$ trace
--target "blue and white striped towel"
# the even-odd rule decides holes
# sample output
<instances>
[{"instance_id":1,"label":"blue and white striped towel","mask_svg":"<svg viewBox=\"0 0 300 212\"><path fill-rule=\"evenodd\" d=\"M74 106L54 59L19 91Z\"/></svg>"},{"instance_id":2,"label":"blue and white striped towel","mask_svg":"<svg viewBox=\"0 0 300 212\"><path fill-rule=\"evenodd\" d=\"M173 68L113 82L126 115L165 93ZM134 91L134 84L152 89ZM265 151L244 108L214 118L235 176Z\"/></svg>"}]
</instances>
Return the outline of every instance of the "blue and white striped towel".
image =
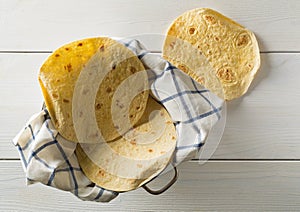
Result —
<instances>
[{"instance_id":1,"label":"blue and white striped towel","mask_svg":"<svg viewBox=\"0 0 300 212\"><path fill-rule=\"evenodd\" d=\"M182 162L190 159L194 157L204 143L210 130L220 118L222 107L225 102L203 87L181 71L163 59L157 54L151 54L136 40L123 39L118 41L133 51L143 63L145 67L149 70L149 79L151 87L151 95L164 105L170 114L176 127L177 135L177 143L172 164L175 166ZM19 151L25 173L28 185L38 182L72 193L82 200L96 201L101 202L108 202L118 196L117 192L106 190L93 184L83 173L79 166L75 153L76 144L61 137L53 125L46 109L32 116L25 126L13 140Z\"/></svg>"}]
</instances>

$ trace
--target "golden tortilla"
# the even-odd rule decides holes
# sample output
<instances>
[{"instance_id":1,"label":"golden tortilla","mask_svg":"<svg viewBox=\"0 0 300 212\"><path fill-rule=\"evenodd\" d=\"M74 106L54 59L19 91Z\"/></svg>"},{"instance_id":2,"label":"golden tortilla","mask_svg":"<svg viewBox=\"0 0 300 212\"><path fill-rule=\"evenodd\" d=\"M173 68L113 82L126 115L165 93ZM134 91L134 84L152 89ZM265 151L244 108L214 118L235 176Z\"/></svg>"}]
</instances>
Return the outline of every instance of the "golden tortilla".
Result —
<instances>
[{"instance_id":1,"label":"golden tortilla","mask_svg":"<svg viewBox=\"0 0 300 212\"><path fill-rule=\"evenodd\" d=\"M171 158L176 145L176 129L168 113L163 106L156 102L153 98L149 97L147 107L143 116L134 128L128 132L127 139L121 138L105 144L108 150L103 145L83 144L78 144L76 150L78 161L85 175L94 183L103 188L115 191L126 191L135 189L139 187L150 180L162 171L168 164ZM113 154L107 153L111 151ZM133 177L134 173L137 176ZM151 112L156 111L155 114Z\"/></svg>"},{"instance_id":2,"label":"golden tortilla","mask_svg":"<svg viewBox=\"0 0 300 212\"><path fill-rule=\"evenodd\" d=\"M205 8L199 8L184 13L175 20L171 25L168 31L163 48L163 57L188 74L200 83L210 90L226 100L231 100L239 97L246 93L260 65L260 55L257 41L253 33L239 24L217 12L213 10Z\"/></svg>"},{"instance_id":3,"label":"golden tortilla","mask_svg":"<svg viewBox=\"0 0 300 212\"><path fill-rule=\"evenodd\" d=\"M96 118L96 122L103 137L107 141L113 140L120 136L118 124L123 126L124 129L130 129L132 126L125 126L121 123L113 123L111 110L112 104L112 100L116 90L124 80L137 73L145 70L140 60L128 48L114 40L106 37L99 37L80 40L64 45L52 53L44 63L41 68L38 77L43 94L45 103L54 124L59 133L65 138L71 141L78 142L74 126L73 119L74 106L80 105L80 111L75 111L82 120L91 119L91 116L86 115L88 111L92 111ZM140 119L146 107L149 92L146 90L140 92L130 103L129 111L123 111L129 118L133 125ZM137 81L146 89L148 89L147 75L145 71L142 78ZM130 88L126 87L127 91L121 98L130 101ZM99 136L97 132L88 132L87 140ZM89 131L89 126L81 126L82 131ZM103 75L101 85L98 78ZM93 97L93 86L96 93ZM75 88L78 88L76 95ZM99 83L99 87L94 87Z\"/></svg>"}]
</instances>

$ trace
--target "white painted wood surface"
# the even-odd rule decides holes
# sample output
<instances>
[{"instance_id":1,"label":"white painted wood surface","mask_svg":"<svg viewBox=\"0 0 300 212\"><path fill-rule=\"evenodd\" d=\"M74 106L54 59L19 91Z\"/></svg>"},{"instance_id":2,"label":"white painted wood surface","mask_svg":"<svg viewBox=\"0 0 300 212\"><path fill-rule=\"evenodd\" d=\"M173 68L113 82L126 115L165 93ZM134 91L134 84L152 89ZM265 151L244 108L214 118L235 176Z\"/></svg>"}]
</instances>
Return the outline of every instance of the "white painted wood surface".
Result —
<instances>
[{"instance_id":1,"label":"white painted wood surface","mask_svg":"<svg viewBox=\"0 0 300 212\"><path fill-rule=\"evenodd\" d=\"M300 210L300 164L300 118L298 110L300 105L300 71L300 2L296 0L247 0L243 1L233 0L184 0L153 0L149 1L143 0L91 0L87 1L57 0L0 0L0 174L0 211L53 211L53 207L58 211L150 211L188 211L211 210L226 211ZM257 36L262 54L262 66L248 93L242 98L228 103L227 122L223 137L211 160L201 166L194 162L189 162L180 167L180 178L176 185L166 193L160 196L151 196L140 190L124 194L109 204L101 204L79 201L70 194L40 185L26 187L24 174L19 162L17 152L10 140L22 127L29 116L40 109L42 98L36 78L39 68L50 52L64 43L85 37L104 35L120 37L127 36L140 38L150 50L160 51L163 36L172 20L185 11L196 7L211 7L232 18L253 31ZM210 149L209 144L205 144L205 148Z\"/></svg>"},{"instance_id":2,"label":"white painted wood surface","mask_svg":"<svg viewBox=\"0 0 300 212\"><path fill-rule=\"evenodd\" d=\"M173 0L157 0L145 1L129 0L123 1L99 0L80 1L66 0L62 1L58 0L32 0L28 1L22 0L0 0L0 9L0 50L22 50L26 51L31 50L52 50L64 43L84 37L104 35L115 36L129 36L152 33L163 35L174 18L183 13L184 11L200 7L209 7L217 10L240 23L255 32L257 35L260 45L262 51L299 51L300 47L299 39L300 35L300 6L298 0L276 0L276 4L271 0L248 0L244 1L236 0L225 1L221 0L189 0L185 1ZM156 49L161 46L155 45Z\"/></svg>"},{"instance_id":3,"label":"white painted wood surface","mask_svg":"<svg viewBox=\"0 0 300 212\"><path fill-rule=\"evenodd\" d=\"M285 211L300 211L299 200L300 196L299 192L300 188L299 180L300 176L300 162L236 162L209 162L201 166L196 162L189 162L182 164L179 168L180 177L177 183L165 193L159 196L154 196L147 193L141 189L128 193L122 194L119 197L108 204L85 202L79 200L70 193L60 191L38 184L27 187L24 184L24 174L19 162L11 161L0 163L0 185L2 189L0 196L1 205L0 211L109 211L220 211ZM151 187L159 187L167 181L169 176L164 176Z\"/></svg>"}]
</instances>

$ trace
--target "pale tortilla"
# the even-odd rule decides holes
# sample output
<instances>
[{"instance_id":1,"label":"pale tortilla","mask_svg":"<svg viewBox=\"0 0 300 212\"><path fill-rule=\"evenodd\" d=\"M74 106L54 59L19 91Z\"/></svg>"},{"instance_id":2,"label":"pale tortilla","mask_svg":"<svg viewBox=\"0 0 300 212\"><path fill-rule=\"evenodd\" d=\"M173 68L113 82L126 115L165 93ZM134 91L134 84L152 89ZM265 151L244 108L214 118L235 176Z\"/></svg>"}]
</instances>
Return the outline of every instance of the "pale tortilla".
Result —
<instances>
[{"instance_id":1,"label":"pale tortilla","mask_svg":"<svg viewBox=\"0 0 300 212\"><path fill-rule=\"evenodd\" d=\"M78 161L83 171L88 178L97 185L106 189L117 191L126 191L135 189L139 187L150 180L162 171L168 164L174 151L176 144L176 129L170 117L165 108L154 100L153 98L149 97L148 104L144 114L133 130L135 133L128 132L127 139L121 138L107 144L111 150L116 155L110 155L108 150L105 150L103 145L78 144L76 150ZM138 132L143 134L137 136ZM158 111L150 115L154 111ZM135 173L136 177L132 177Z\"/></svg>"},{"instance_id":2,"label":"pale tortilla","mask_svg":"<svg viewBox=\"0 0 300 212\"><path fill-rule=\"evenodd\" d=\"M112 99L118 86L127 78L137 73L145 70L140 60L128 48L114 40L104 37L97 37L76 41L62 46L50 55L41 68L38 76L40 85L44 96L45 103L54 124L59 133L65 138L71 141L78 142L74 126L72 109L80 103L81 107L76 116L85 120L92 118L87 114L88 108L92 105L91 109L96 117L96 122L103 137L108 141L115 139L120 136L117 124L121 125L126 130L130 129L141 117L146 107L149 92L147 90L143 91L135 97L132 102L129 97L130 89L122 96L123 102L131 102L129 111L121 111L131 120L131 125L128 126L121 122L117 123L113 123L111 111ZM108 72L99 86L95 88L97 93L95 99L90 99L93 102L89 105L85 98L93 98L93 96L88 96L91 92L88 87L100 82L96 80L104 71L105 66ZM143 78L137 81L146 89L149 88L146 71ZM81 138L81 140L88 140L98 136L99 132L89 132L86 138ZM73 102L75 85L79 92L75 95L83 95L76 99L78 102ZM89 131L89 126L78 126L81 131ZM81 75L81 81L78 80Z\"/></svg>"},{"instance_id":3,"label":"pale tortilla","mask_svg":"<svg viewBox=\"0 0 300 212\"><path fill-rule=\"evenodd\" d=\"M241 96L246 93L260 65L260 55L257 41L253 33L239 24L217 12L213 10L205 8L200 8L186 12L177 18L171 25L167 33L167 36L163 48L163 57L188 74L200 83L218 95L226 100L230 100Z\"/></svg>"}]
</instances>

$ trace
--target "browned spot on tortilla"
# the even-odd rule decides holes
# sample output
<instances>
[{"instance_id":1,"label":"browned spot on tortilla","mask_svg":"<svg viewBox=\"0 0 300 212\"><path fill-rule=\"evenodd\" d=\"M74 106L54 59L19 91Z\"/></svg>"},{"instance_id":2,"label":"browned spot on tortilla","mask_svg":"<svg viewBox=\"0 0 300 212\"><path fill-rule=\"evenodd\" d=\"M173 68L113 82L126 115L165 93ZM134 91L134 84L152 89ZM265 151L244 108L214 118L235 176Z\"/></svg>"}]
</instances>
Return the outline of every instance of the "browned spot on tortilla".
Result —
<instances>
[{"instance_id":1,"label":"browned spot on tortilla","mask_svg":"<svg viewBox=\"0 0 300 212\"><path fill-rule=\"evenodd\" d=\"M178 68L184 71L188 71L188 69L185 65L181 64L177 66L179 67Z\"/></svg>"},{"instance_id":2,"label":"browned spot on tortilla","mask_svg":"<svg viewBox=\"0 0 300 212\"><path fill-rule=\"evenodd\" d=\"M98 103L97 105L96 103L96 110L100 110L103 105L102 103Z\"/></svg>"},{"instance_id":3,"label":"browned spot on tortilla","mask_svg":"<svg viewBox=\"0 0 300 212\"><path fill-rule=\"evenodd\" d=\"M66 51L70 50L68 49L70 48L65 48Z\"/></svg>"},{"instance_id":4,"label":"browned spot on tortilla","mask_svg":"<svg viewBox=\"0 0 300 212\"><path fill-rule=\"evenodd\" d=\"M216 20L214 16L208 15L204 15L204 19L209 23L212 24L216 24Z\"/></svg>"},{"instance_id":5,"label":"browned spot on tortilla","mask_svg":"<svg viewBox=\"0 0 300 212\"><path fill-rule=\"evenodd\" d=\"M195 34L196 30L194 27L190 27L188 31L190 35L191 33L191 35Z\"/></svg>"},{"instance_id":6,"label":"browned spot on tortilla","mask_svg":"<svg viewBox=\"0 0 300 212\"><path fill-rule=\"evenodd\" d=\"M252 64L248 64L247 67L251 69L253 68L253 65Z\"/></svg>"},{"instance_id":7,"label":"browned spot on tortilla","mask_svg":"<svg viewBox=\"0 0 300 212\"><path fill-rule=\"evenodd\" d=\"M135 139L129 142L133 145L136 145L136 140Z\"/></svg>"},{"instance_id":8,"label":"browned spot on tortilla","mask_svg":"<svg viewBox=\"0 0 300 212\"><path fill-rule=\"evenodd\" d=\"M235 82L236 78L235 80L235 74L231 68L229 67L224 67L220 68L217 72L217 77L221 80L225 82Z\"/></svg>"},{"instance_id":9,"label":"browned spot on tortilla","mask_svg":"<svg viewBox=\"0 0 300 212\"><path fill-rule=\"evenodd\" d=\"M105 174L102 170L99 170L98 173L98 175L103 177Z\"/></svg>"},{"instance_id":10,"label":"browned spot on tortilla","mask_svg":"<svg viewBox=\"0 0 300 212\"><path fill-rule=\"evenodd\" d=\"M200 84L204 84L205 82L205 81L204 77L197 77L197 80Z\"/></svg>"},{"instance_id":11,"label":"browned spot on tortilla","mask_svg":"<svg viewBox=\"0 0 300 212\"><path fill-rule=\"evenodd\" d=\"M56 126L60 126L60 124L58 120L56 119L55 118L54 122Z\"/></svg>"},{"instance_id":12,"label":"browned spot on tortilla","mask_svg":"<svg viewBox=\"0 0 300 212\"><path fill-rule=\"evenodd\" d=\"M106 90L107 93L110 93L112 90L109 86Z\"/></svg>"},{"instance_id":13,"label":"browned spot on tortilla","mask_svg":"<svg viewBox=\"0 0 300 212\"><path fill-rule=\"evenodd\" d=\"M54 98L58 98L58 95L56 93L52 93L52 97Z\"/></svg>"},{"instance_id":14,"label":"browned spot on tortilla","mask_svg":"<svg viewBox=\"0 0 300 212\"><path fill-rule=\"evenodd\" d=\"M250 41L251 40L249 35L245 33L240 34L237 38L236 45L238 47L246 46Z\"/></svg>"},{"instance_id":15,"label":"browned spot on tortilla","mask_svg":"<svg viewBox=\"0 0 300 212\"><path fill-rule=\"evenodd\" d=\"M76 46L82 46L84 44L80 43Z\"/></svg>"},{"instance_id":16,"label":"browned spot on tortilla","mask_svg":"<svg viewBox=\"0 0 300 212\"><path fill-rule=\"evenodd\" d=\"M175 140L176 139L175 136L172 136L172 140Z\"/></svg>"},{"instance_id":17,"label":"browned spot on tortilla","mask_svg":"<svg viewBox=\"0 0 300 212\"><path fill-rule=\"evenodd\" d=\"M61 55L59 54L55 54L55 57L59 57Z\"/></svg>"},{"instance_id":18,"label":"browned spot on tortilla","mask_svg":"<svg viewBox=\"0 0 300 212\"><path fill-rule=\"evenodd\" d=\"M63 99L64 104L65 103L69 103L70 101L67 99Z\"/></svg>"},{"instance_id":19,"label":"browned spot on tortilla","mask_svg":"<svg viewBox=\"0 0 300 212\"><path fill-rule=\"evenodd\" d=\"M101 51L103 52L104 50L104 45L103 45L99 48L100 50Z\"/></svg>"},{"instance_id":20,"label":"browned spot on tortilla","mask_svg":"<svg viewBox=\"0 0 300 212\"><path fill-rule=\"evenodd\" d=\"M173 49L175 45L175 41L173 42L171 42L170 45L171 49Z\"/></svg>"},{"instance_id":21,"label":"browned spot on tortilla","mask_svg":"<svg viewBox=\"0 0 300 212\"><path fill-rule=\"evenodd\" d=\"M133 74L134 73L137 71L135 67L131 66L130 68L130 72Z\"/></svg>"},{"instance_id":22,"label":"browned spot on tortilla","mask_svg":"<svg viewBox=\"0 0 300 212\"><path fill-rule=\"evenodd\" d=\"M68 72L71 72L72 70L72 65L70 64L68 64L67 67Z\"/></svg>"},{"instance_id":23,"label":"browned spot on tortilla","mask_svg":"<svg viewBox=\"0 0 300 212\"><path fill-rule=\"evenodd\" d=\"M148 152L152 153L154 151L152 149L148 149Z\"/></svg>"}]
</instances>

